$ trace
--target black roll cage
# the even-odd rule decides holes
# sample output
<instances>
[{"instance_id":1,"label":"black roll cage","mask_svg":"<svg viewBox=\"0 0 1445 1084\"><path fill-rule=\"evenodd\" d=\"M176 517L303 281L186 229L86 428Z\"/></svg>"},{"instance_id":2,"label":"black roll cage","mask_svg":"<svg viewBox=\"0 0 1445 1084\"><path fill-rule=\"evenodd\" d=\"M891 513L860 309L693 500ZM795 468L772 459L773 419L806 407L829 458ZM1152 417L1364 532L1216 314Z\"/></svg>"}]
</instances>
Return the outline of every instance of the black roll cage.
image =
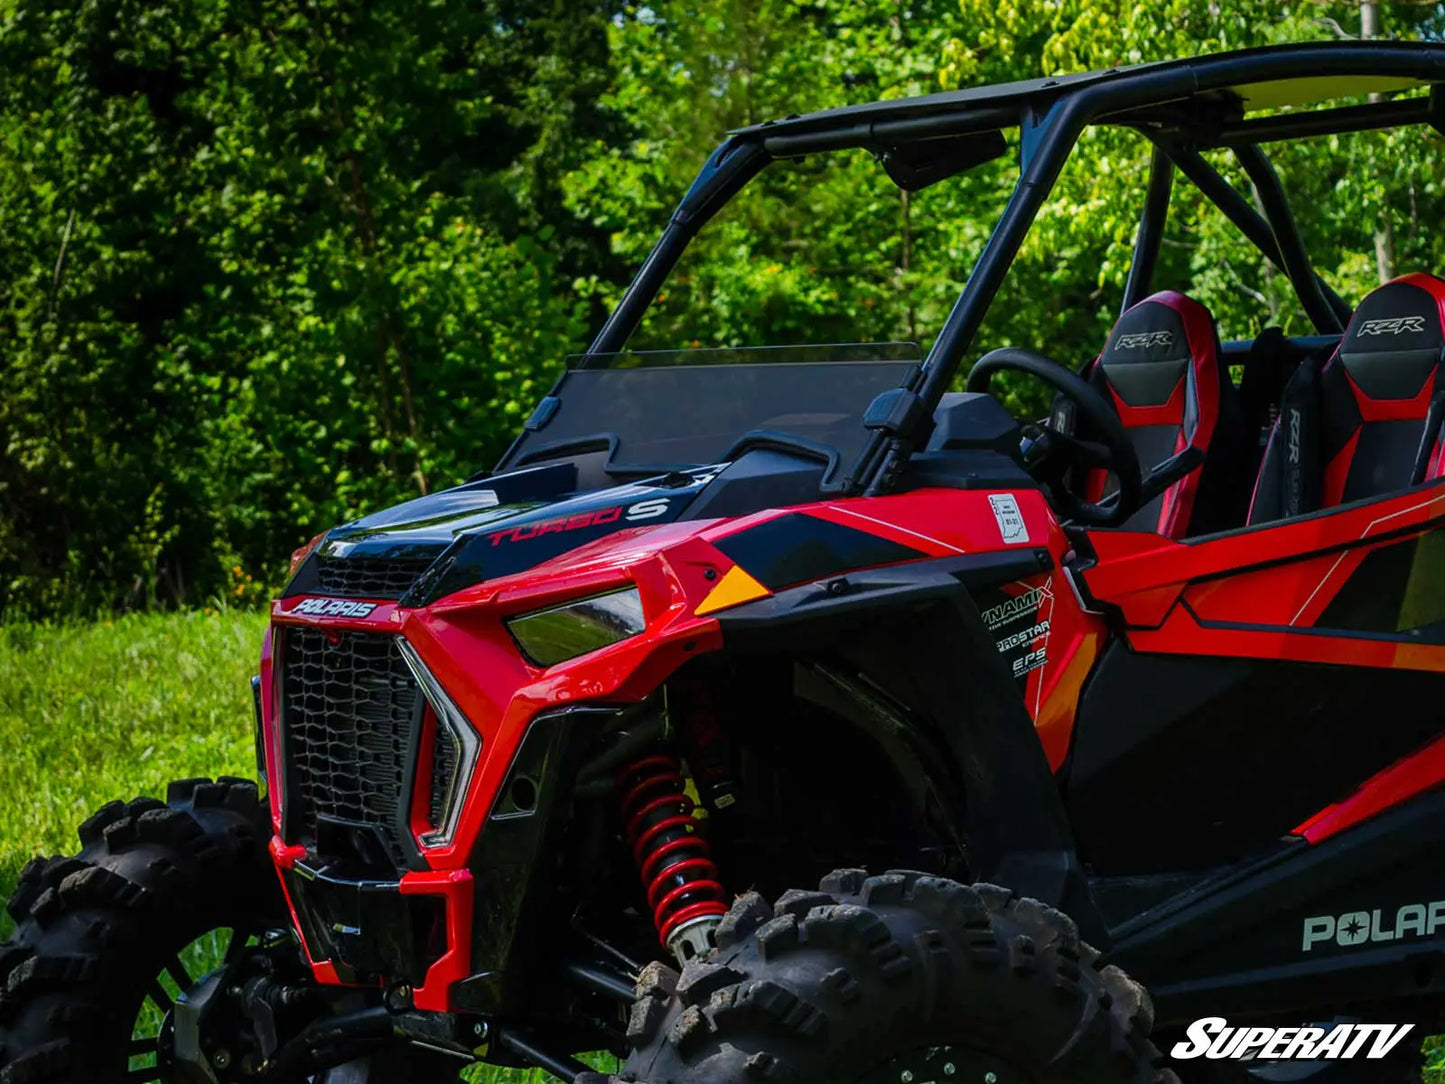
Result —
<instances>
[{"instance_id":1,"label":"black roll cage","mask_svg":"<svg viewBox=\"0 0 1445 1084\"><path fill-rule=\"evenodd\" d=\"M1154 144L1150 175L1123 298L1124 309L1147 296L1161 243L1174 172L1181 173L1215 204L1261 254L1285 273L1311 322L1320 334L1340 334L1352 310L1314 271L1281 186L1261 143L1425 123L1445 135L1445 44L1357 41L1276 46L854 106L769 122L734 132L708 159L626 291L586 352L589 357L621 351L687 246L705 224L770 162L824 152L863 148L882 155L928 141L997 135L1006 128L1020 130L1020 172L1014 191L910 388L911 408L890 411L900 424L879 426L839 486L846 493L884 493L893 487L918 433L947 391L1023 241L1085 127L1099 123L1135 129ZM1292 79L1321 84L1316 100L1350 96L1354 89L1329 90L1329 81L1352 77L1396 79L1405 87L1429 87L1429 95L1247 118L1241 88ZM1218 148L1233 151L1253 186L1263 215L1200 152Z\"/></svg>"}]
</instances>

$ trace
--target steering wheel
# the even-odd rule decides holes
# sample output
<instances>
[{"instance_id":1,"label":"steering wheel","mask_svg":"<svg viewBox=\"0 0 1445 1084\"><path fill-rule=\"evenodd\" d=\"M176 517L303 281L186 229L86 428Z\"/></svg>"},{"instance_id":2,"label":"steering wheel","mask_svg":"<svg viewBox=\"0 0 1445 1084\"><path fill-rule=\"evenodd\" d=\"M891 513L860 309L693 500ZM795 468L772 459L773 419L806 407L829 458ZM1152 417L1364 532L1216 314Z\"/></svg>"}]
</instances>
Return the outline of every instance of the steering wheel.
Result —
<instances>
[{"instance_id":1,"label":"steering wheel","mask_svg":"<svg viewBox=\"0 0 1445 1084\"><path fill-rule=\"evenodd\" d=\"M1023 348L1005 347L988 352L973 367L965 384L968 392L986 392L994 374L1003 371L1023 372L1041 379L1073 403L1087 423L1088 431L1099 436L1099 441L1079 439L1050 423L1027 427L1023 451L1026 468L1048 489L1053 506L1062 519L1093 526L1118 526L1143 504L1143 479L1137 454L1115 410L1102 394L1073 371L1038 353ZM1088 502L1071 489L1065 480L1070 469L1077 467L1101 468L1111 472L1118 478L1118 490L1099 502Z\"/></svg>"}]
</instances>

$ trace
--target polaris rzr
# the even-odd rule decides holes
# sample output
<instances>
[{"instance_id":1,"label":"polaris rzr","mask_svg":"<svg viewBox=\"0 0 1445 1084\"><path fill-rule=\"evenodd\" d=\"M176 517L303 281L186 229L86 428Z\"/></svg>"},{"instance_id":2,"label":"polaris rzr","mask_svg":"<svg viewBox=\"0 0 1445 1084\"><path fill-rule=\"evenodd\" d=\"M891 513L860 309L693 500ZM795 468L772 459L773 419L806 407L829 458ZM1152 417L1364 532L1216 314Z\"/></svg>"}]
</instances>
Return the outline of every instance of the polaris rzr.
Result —
<instances>
[{"instance_id":1,"label":"polaris rzr","mask_svg":"<svg viewBox=\"0 0 1445 1084\"><path fill-rule=\"evenodd\" d=\"M258 766L268 797L241 779L175 782L166 798L112 802L80 826L80 854L32 861L8 906L19 928L0 952L0 1082L428 1082L450 1079L469 1061L540 1067L567 1081L701 1082L1148 1081L1197 1017L1265 1027L1411 1021L1417 1030L1383 1060L1233 1061L1225 1032L1200 1065L1212 1079L1283 1079L1280 1073L1412 1074L1445 992L1445 440L1445 283L1421 268L1348 302L1315 275L1264 144L1406 125L1442 129L1445 45L1353 42L1269 48L850 107L737 131L712 156L593 345L541 400L494 472L329 531L295 554L254 679ZM892 344L650 354L623 349L690 238L759 171L778 160L865 147L908 190L995 160L1018 147L1019 184L926 358ZM1092 124L1134 129L1155 148L1119 320L1103 345L1060 360L998 344L949 390L1020 243L1082 133ZM1314 332L1221 342L1205 305L1152 280L1176 174L1191 182L1289 282ZM1004 371L1038 377L1057 393L1047 420L1019 424L988 390ZM1223 149L1252 182L1247 196L1204 153Z\"/></svg>"}]
</instances>

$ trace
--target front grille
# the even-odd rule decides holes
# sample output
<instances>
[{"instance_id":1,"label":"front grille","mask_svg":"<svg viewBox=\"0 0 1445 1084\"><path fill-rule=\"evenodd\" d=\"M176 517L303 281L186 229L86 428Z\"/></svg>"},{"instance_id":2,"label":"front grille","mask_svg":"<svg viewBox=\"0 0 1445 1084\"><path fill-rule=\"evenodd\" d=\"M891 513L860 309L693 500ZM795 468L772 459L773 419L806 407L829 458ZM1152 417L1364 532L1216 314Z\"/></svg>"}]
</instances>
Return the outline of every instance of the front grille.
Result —
<instances>
[{"instance_id":1,"label":"front grille","mask_svg":"<svg viewBox=\"0 0 1445 1084\"><path fill-rule=\"evenodd\" d=\"M385 599L396 599L402 597L435 560L436 553L429 553L421 556L413 555L395 558L367 557L337 558L321 556L317 564L318 585L321 592L334 596Z\"/></svg>"},{"instance_id":2,"label":"front grille","mask_svg":"<svg viewBox=\"0 0 1445 1084\"><path fill-rule=\"evenodd\" d=\"M412 737L421 720L422 694L392 635L295 627L286 628L283 639L281 705L285 744L288 807L286 833L292 841L302 838L326 851L328 833L350 857L365 863L378 857L367 853L369 840L379 841L391 862L401 868L406 862L401 833L407 830L404 804L409 792L407 770ZM361 827L361 832L344 830L348 825Z\"/></svg>"}]
</instances>

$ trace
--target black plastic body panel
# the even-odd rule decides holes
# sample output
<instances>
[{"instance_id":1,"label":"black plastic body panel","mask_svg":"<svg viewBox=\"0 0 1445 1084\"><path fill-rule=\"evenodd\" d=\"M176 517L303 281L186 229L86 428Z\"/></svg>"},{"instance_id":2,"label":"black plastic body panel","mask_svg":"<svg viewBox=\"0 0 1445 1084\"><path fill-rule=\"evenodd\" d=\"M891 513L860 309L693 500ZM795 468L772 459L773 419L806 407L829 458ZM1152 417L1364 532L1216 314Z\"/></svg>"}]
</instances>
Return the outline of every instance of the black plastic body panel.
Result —
<instances>
[{"instance_id":1,"label":"black plastic body panel","mask_svg":"<svg viewBox=\"0 0 1445 1084\"><path fill-rule=\"evenodd\" d=\"M539 902L545 891L538 874L550 852L545 843L558 806L562 763L576 724L613 715L609 708L581 707L536 717L525 734L468 863L473 876L474 908L471 954L472 976L455 987L454 1000L462 1010L491 1014L524 1001L527 974L513 964L518 944L540 945L555 940L555 930L549 935L545 924L558 918ZM517 782L525 778L528 801L517 804Z\"/></svg>"},{"instance_id":2,"label":"black plastic body panel","mask_svg":"<svg viewBox=\"0 0 1445 1084\"><path fill-rule=\"evenodd\" d=\"M1066 799L1083 858L1100 874L1131 874L1206 868L1240 860L1272 843L1364 780L1439 733L1441 677L1427 672L1323 665L1282 661L1137 654L1118 641L1108 646L1083 692L1066 777Z\"/></svg>"},{"instance_id":3,"label":"black plastic body panel","mask_svg":"<svg viewBox=\"0 0 1445 1084\"><path fill-rule=\"evenodd\" d=\"M939 559L850 573L825 583L797 587L718 615L729 652L836 653L913 709L937 731L937 742L951 760L943 768L962 780L971 877L1005 885L1066 910L1095 945L1107 944L1107 934L1081 871L1061 797L1017 685L980 616L969 587L985 589L1051 568L1048 552L1027 550Z\"/></svg>"},{"instance_id":4,"label":"black plastic body panel","mask_svg":"<svg viewBox=\"0 0 1445 1084\"><path fill-rule=\"evenodd\" d=\"M1435 791L1312 847L1299 840L1249 865L1231 869L1115 928L1113 960L1149 987L1160 1025L1185 1023L1203 1015L1305 1020L1324 1007L1336 1010L1445 993L1445 857L1440 826L1445 823L1445 791Z\"/></svg>"},{"instance_id":5,"label":"black plastic body panel","mask_svg":"<svg viewBox=\"0 0 1445 1084\"><path fill-rule=\"evenodd\" d=\"M397 882L343 880L299 862L284 874L287 892L296 911L310 956L317 961L330 961L345 981L360 982L383 977L389 981L421 984L428 969L446 949L441 899L431 895L402 896Z\"/></svg>"}]
</instances>

